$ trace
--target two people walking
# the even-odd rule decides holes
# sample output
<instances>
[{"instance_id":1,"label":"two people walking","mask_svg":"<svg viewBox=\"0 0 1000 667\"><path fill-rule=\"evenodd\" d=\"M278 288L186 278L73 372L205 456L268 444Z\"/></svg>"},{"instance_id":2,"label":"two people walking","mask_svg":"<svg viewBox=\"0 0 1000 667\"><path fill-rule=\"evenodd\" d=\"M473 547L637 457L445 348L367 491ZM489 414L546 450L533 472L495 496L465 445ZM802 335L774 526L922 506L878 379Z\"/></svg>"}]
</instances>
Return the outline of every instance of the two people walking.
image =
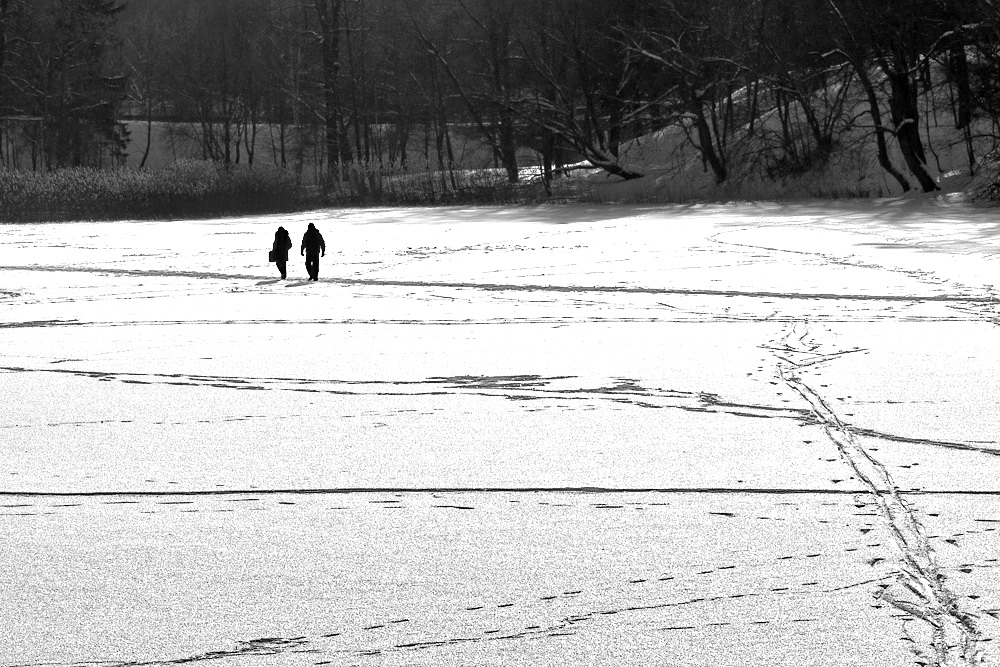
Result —
<instances>
[{"instance_id":1,"label":"two people walking","mask_svg":"<svg viewBox=\"0 0 1000 667\"><path fill-rule=\"evenodd\" d=\"M309 223L307 230L302 239L300 254L306 257L306 269L309 276L309 280L318 281L319 263L320 256L325 256L325 242L321 234L313 223ZM280 225L275 234L271 255L278 269L282 279L287 277L286 267L288 258L288 251L293 245L289 233Z\"/></svg>"}]
</instances>

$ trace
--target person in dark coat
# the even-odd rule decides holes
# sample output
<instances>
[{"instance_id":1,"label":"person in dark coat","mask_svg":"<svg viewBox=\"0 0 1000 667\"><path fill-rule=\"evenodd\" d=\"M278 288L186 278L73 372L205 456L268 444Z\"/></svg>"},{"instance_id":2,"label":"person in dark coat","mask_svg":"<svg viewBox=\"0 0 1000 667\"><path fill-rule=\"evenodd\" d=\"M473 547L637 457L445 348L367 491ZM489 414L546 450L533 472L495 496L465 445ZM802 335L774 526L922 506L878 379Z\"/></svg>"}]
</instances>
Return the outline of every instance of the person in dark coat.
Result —
<instances>
[{"instance_id":1,"label":"person in dark coat","mask_svg":"<svg viewBox=\"0 0 1000 667\"><path fill-rule=\"evenodd\" d=\"M284 227L279 226L278 230L276 231L273 246L274 261L280 273L282 279L286 279L286 265L288 258L288 251L293 245L289 234Z\"/></svg>"},{"instance_id":2,"label":"person in dark coat","mask_svg":"<svg viewBox=\"0 0 1000 667\"><path fill-rule=\"evenodd\" d=\"M313 223L309 223L307 230L303 237L299 255L305 255L306 259L306 268L309 275L309 280L317 281L319 268L319 256L325 256L325 243L323 237Z\"/></svg>"}]
</instances>

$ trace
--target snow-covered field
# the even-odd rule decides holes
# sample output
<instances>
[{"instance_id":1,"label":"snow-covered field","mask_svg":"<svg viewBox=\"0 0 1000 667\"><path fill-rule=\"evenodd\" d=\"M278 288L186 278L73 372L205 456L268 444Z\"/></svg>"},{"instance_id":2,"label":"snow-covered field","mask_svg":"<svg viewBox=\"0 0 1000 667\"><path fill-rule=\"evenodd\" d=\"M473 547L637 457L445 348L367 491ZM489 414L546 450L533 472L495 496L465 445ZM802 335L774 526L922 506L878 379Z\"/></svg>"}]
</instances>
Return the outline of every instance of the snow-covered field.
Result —
<instances>
[{"instance_id":1,"label":"snow-covered field","mask_svg":"<svg viewBox=\"0 0 1000 667\"><path fill-rule=\"evenodd\" d=\"M996 213L934 199L877 202L708 206L334 210L294 216L196 221L7 225L0 234L0 665L161 664L201 661L237 665L825 665L1000 664L1000 294L1000 225ZM296 250L308 222L316 223L328 243L318 282L309 282ZM265 258L277 225L285 225L296 244L284 282Z\"/></svg>"}]
</instances>

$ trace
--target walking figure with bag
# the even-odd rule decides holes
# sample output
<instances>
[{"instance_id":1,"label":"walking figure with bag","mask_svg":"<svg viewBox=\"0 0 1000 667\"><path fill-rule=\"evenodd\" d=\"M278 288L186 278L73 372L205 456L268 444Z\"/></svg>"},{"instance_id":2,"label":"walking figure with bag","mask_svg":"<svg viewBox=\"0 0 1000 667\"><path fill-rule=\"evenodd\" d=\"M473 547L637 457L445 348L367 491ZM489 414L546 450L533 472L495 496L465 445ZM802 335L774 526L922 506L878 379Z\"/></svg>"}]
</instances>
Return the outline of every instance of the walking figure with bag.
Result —
<instances>
[{"instance_id":1,"label":"walking figure with bag","mask_svg":"<svg viewBox=\"0 0 1000 667\"><path fill-rule=\"evenodd\" d=\"M288 257L288 252L293 246L289 233L280 225L276 232L272 248L269 254L269 262L275 263L280 273L281 280L286 278L286 265Z\"/></svg>"}]
</instances>

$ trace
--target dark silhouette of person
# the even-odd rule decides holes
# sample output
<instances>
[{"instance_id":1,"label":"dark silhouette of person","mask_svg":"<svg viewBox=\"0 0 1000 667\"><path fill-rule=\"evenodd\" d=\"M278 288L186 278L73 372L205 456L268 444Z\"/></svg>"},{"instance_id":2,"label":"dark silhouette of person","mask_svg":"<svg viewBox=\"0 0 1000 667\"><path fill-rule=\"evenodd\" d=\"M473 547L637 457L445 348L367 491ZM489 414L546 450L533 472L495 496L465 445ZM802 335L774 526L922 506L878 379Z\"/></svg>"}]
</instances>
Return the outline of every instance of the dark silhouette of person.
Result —
<instances>
[{"instance_id":1,"label":"dark silhouette of person","mask_svg":"<svg viewBox=\"0 0 1000 667\"><path fill-rule=\"evenodd\" d=\"M282 279L286 279L286 265L288 258L288 251L293 245L289 234L284 227L279 226L278 230L276 231L272 249L274 254L274 261L280 273Z\"/></svg>"},{"instance_id":2,"label":"dark silhouette of person","mask_svg":"<svg viewBox=\"0 0 1000 667\"><path fill-rule=\"evenodd\" d=\"M299 255L305 255L306 259L306 268L309 275L309 280L318 281L319 261L320 255L325 256L325 243L323 237L313 223L309 223L307 230L303 237Z\"/></svg>"}]
</instances>

